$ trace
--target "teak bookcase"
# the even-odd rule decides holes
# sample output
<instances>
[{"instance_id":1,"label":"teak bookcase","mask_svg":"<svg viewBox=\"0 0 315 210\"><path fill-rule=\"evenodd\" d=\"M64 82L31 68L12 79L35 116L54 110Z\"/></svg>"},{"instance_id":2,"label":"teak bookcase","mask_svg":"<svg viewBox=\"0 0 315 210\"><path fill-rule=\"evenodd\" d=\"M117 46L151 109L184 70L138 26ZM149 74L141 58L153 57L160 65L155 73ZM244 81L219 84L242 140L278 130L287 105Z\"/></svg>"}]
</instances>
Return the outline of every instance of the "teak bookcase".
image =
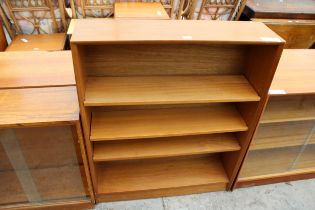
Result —
<instances>
[{"instance_id":1,"label":"teak bookcase","mask_svg":"<svg viewBox=\"0 0 315 210\"><path fill-rule=\"evenodd\" d=\"M315 129L315 86L314 82L315 68L315 50L306 49L308 50L284 50L273 82L270 91L270 98L256 134L249 149L249 153L242 167L236 187L242 187L295 180L309 178L315 178L315 137L314 133Z\"/></svg>"},{"instance_id":2,"label":"teak bookcase","mask_svg":"<svg viewBox=\"0 0 315 210\"><path fill-rule=\"evenodd\" d=\"M79 108L74 76L71 52L31 52L10 52L0 53L0 148L0 209L76 209L74 210L93 208L94 196L84 142L79 117Z\"/></svg>"},{"instance_id":3,"label":"teak bookcase","mask_svg":"<svg viewBox=\"0 0 315 210\"><path fill-rule=\"evenodd\" d=\"M269 88L284 44L283 40L262 24L256 23L230 22L136 20L79 20L72 37L71 42L82 120L95 192L97 201L121 200L203 192L230 189L251 139L266 101Z\"/></svg>"}]
</instances>

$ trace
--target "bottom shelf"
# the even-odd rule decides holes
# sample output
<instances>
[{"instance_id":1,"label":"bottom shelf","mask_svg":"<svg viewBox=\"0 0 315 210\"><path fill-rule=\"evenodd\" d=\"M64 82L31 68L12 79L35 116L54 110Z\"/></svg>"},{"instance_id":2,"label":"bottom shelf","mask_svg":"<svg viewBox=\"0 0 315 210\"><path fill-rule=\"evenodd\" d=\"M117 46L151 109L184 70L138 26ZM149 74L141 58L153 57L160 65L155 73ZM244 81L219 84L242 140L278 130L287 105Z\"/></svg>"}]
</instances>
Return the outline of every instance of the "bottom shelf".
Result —
<instances>
[{"instance_id":1,"label":"bottom shelf","mask_svg":"<svg viewBox=\"0 0 315 210\"><path fill-rule=\"evenodd\" d=\"M241 178L239 179L238 180L236 184L236 188L240 188L247 187L262 185L283 182L293 181L297 180L310 179L315 178L315 168L309 168L305 169L299 169L286 172L258 176Z\"/></svg>"},{"instance_id":2,"label":"bottom shelf","mask_svg":"<svg viewBox=\"0 0 315 210\"><path fill-rule=\"evenodd\" d=\"M249 152L243 164L242 168L240 172L240 178L251 177L271 174L282 173L293 169L295 161L301 149L301 145L297 147L289 147L272 149L260 150L249 151Z\"/></svg>"},{"instance_id":3,"label":"bottom shelf","mask_svg":"<svg viewBox=\"0 0 315 210\"><path fill-rule=\"evenodd\" d=\"M119 162L97 163L97 179L98 187L96 197L98 201L109 201L135 199L185 194L196 193L211 191L225 190L226 186L229 181L227 177L219 156L217 155L210 155L212 156L170 159L160 159L146 160Z\"/></svg>"},{"instance_id":4,"label":"bottom shelf","mask_svg":"<svg viewBox=\"0 0 315 210\"><path fill-rule=\"evenodd\" d=\"M7 205L30 204L28 203L37 204L48 202L70 202L80 200L87 199L87 195L84 188L81 177L81 170L83 170L83 166L73 166L62 166L53 168L35 169L31 169L28 171L0 171L0 210L2 205ZM31 181L27 178L24 173L30 173L32 177ZM18 179L17 173L20 175L22 180ZM33 187L32 182L34 182L35 190Z\"/></svg>"},{"instance_id":5,"label":"bottom shelf","mask_svg":"<svg viewBox=\"0 0 315 210\"><path fill-rule=\"evenodd\" d=\"M281 173L290 172L295 170L313 168L315 167L315 145L311 144L306 146L305 148L301 146L293 147L287 147L271 149L250 151L245 160L240 173L240 178L253 177L265 175L269 175Z\"/></svg>"}]
</instances>

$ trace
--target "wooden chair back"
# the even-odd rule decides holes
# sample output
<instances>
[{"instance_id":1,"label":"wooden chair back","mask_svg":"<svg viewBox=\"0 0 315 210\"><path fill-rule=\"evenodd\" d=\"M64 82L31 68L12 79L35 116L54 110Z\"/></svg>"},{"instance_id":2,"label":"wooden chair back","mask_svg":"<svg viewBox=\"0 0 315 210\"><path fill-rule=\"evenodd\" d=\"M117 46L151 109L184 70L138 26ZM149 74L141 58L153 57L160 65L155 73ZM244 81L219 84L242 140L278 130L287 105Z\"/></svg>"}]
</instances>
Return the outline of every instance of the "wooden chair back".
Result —
<instances>
[{"instance_id":1,"label":"wooden chair back","mask_svg":"<svg viewBox=\"0 0 315 210\"><path fill-rule=\"evenodd\" d=\"M5 0L1 5L11 23L13 24L14 34L44 34L62 32L67 29L67 23L65 15L64 0ZM48 31L47 23L48 23L50 27ZM46 19L46 22L42 21Z\"/></svg>"},{"instance_id":2,"label":"wooden chair back","mask_svg":"<svg viewBox=\"0 0 315 210\"><path fill-rule=\"evenodd\" d=\"M3 31L3 27L1 19L0 20L0 50L1 52L5 50L7 46L7 42L4 30Z\"/></svg>"},{"instance_id":3,"label":"wooden chair back","mask_svg":"<svg viewBox=\"0 0 315 210\"><path fill-rule=\"evenodd\" d=\"M196 0L181 0L179 8L178 19L196 19L201 20L199 19L214 20L238 20L246 4L246 0L202 0L201 5L197 7L198 1ZM187 5L189 5L189 11L187 11ZM197 13L196 11L199 7L199 11ZM185 7L186 4L186 9Z\"/></svg>"},{"instance_id":4,"label":"wooden chair back","mask_svg":"<svg viewBox=\"0 0 315 210\"><path fill-rule=\"evenodd\" d=\"M72 11L72 18L76 18L97 17L110 17L113 15L114 9L114 3L117 2L128 2L128 0L97 0L70 0L70 4ZM174 4L174 0L160 0L162 4L168 13L169 15L173 14ZM141 2L145 2L150 0L129 0L130 2L134 1Z\"/></svg>"}]
</instances>

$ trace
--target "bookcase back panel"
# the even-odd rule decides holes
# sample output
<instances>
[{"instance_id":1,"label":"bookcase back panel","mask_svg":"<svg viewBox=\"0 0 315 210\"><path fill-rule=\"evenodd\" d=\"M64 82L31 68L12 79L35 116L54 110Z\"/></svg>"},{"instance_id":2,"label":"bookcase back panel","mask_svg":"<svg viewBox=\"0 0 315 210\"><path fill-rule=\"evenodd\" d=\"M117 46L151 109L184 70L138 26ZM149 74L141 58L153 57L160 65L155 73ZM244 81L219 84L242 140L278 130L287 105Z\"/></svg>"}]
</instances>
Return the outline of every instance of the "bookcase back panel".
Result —
<instances>
[{"instance_id":1,"label":"bookcase back panel","mask_svg":"<svg viewBox=\"0 0 315 210\"><path fill-rule=\"evenodd\" d=\"M138 44L112 45L91 45L79 46L85 53L85 71L88 76L114 76L165 75L170 75L213 74L242 74L246 57L246 45L228 45L176 44Z\"/></svg>"}]
</instances>

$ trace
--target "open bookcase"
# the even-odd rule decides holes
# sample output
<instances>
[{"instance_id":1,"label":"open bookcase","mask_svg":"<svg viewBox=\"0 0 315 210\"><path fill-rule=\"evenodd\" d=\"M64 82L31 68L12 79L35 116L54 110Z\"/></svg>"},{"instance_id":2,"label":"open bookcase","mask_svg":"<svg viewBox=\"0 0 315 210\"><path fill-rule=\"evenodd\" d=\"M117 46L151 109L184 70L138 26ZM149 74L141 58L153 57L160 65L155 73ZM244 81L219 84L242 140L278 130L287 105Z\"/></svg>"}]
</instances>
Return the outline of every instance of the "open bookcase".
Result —
<instances>
[{"instance_id":1,"label":"open bookcase","mask_svg":"<svg viewBox=\"0 0 315 210\"><path fill-rule=\"evenodd\" d=\"M71 40L71 44L83 127L94 187L97 201L122 200L184 194L230 189L236 176L265 104L269 88L284 44L283 40L262 24L239 22L128 20L79 20Z\"/></svg>"},{"instance_id":2,"label":"open bookcase","mask_svg":"<svg viewBox=\"0 0 315 210\"><path fill-rule=\"evenodd\" d=\"M249 152L240 171L240 175L236 183L236 187L243 187L302 179L309 178L315 178L315 137L314 133L315 129L315 86L313 81L315 72L315 63L314 59L315 54L315 50L284 50L270 90L270 97L265 111L260 122L257 132L249 148Z\"/></svg>"}]
</instances>

